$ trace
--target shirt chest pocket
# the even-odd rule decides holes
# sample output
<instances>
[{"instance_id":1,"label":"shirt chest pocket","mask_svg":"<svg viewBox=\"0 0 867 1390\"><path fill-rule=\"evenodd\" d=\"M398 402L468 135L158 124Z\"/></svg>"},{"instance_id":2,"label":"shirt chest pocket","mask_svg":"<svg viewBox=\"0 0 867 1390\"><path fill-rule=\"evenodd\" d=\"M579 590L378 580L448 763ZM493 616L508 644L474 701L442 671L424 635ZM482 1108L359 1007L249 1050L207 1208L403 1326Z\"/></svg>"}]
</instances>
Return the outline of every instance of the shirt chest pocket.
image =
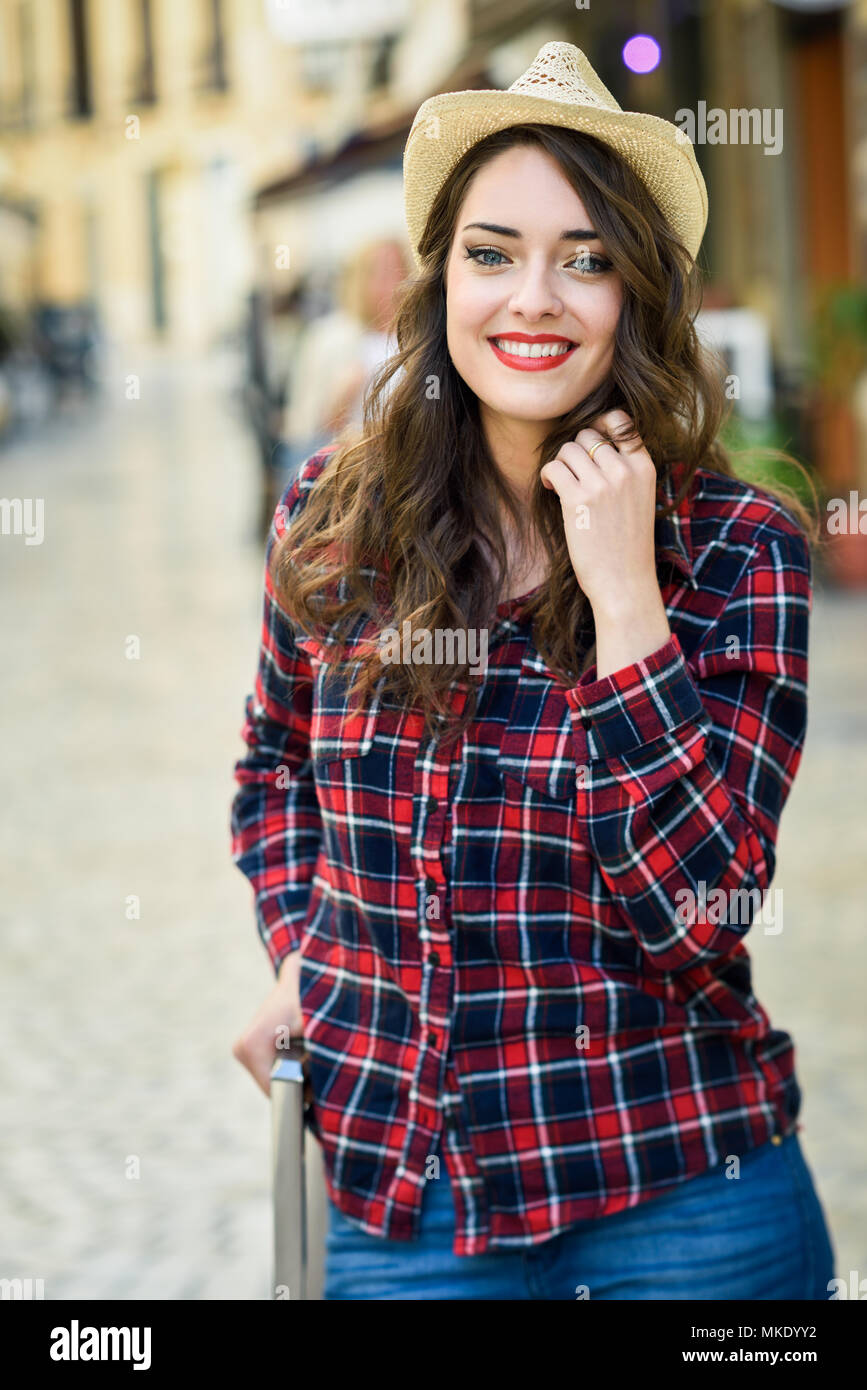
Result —
<instances>
[{"instance_id":1,"label":"shirt chest pocket","mask_svg":"<svg viewBox=\"0 0 867 1390\"><path fill-rule=\"evenodd\" d=\"M353 669L331 673L322 646L312 639L304 638L297 641L310 657L313 674L310 732L310 755L316 780L325 785L337 785L346 779L348 764L353 766L353 778L358 781L370 778L374 761L383 773L382 758L372 759L360 766L356 760L367 759L371 752L386 753L396 748L402 728L402 710L381 698L380 690L375 690L362 710L357 699L350 700L348 692L356 673Z\"/></svg>"},{"instance_id":2,"label":"shirt chest pocket","mask_svg":"<svg viewBox=\"0 0 867 1390\"><path fill-rule=\"evenodd\" d=\"M342 671L331 674L323 645L309 637L298 637L295 642L309 657L313 674L310 732L310 755L315 771L329 764L367 755L372 745L377 713L377 699L376 694L365 710L356 709L349 701L348 692L353 676Z\"/></svg>"},{"instance_id":3,"label":"shirt chest pocket","mask_svg":"<svg viewBox=\"0 0 867 1390\"><path fill-rule=\"evenodd\" d=\"M552 682L547 690L518 690L508 724L503 733L497 763L506 802L526 801L528 789L539 805L558 803L567 812L574 800L583 770L579 760L569 707L561 690Z\"/></svg>"}]
</instances>

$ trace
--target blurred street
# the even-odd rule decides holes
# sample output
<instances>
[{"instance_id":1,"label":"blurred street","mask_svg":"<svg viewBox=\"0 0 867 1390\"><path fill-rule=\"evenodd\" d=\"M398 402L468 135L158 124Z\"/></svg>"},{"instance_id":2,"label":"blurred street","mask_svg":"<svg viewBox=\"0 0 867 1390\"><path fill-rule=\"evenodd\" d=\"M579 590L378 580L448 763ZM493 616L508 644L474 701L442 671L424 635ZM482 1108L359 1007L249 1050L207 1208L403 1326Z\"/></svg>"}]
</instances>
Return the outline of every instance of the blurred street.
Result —
<instances>
[{"instance_id":1,"label":"blurred street","mask_svg":"<svg viewBox=\"0 0 867 1390\"><path fill-rule=\"evenodd\" d=\"M94 420L60 419L49 435L0 456L4 495L45 497L45 540L25 547L23 537L4 537L2 592L8 734L4 745L7 867L3 905L2 1040L1 1274L44 1277L46 1298L265 1298L270 1284L268 1101L230 1054L231 1042L273 980L254 928L250 888L229 859L228 820L244 695L255 674L262 552L255 534L257 469L254 446L231 396L238 368L143 362L137 354L112 379L113 401ZM126 371L141 372L141 401L124 400ZM141 898L141 920L127 920L127 897ZM124 656L129 636L141 639L140 660ZM140 1160L140 1178L126 1177L131 1158Z\"/></svg>"},{"instance_id":2,"label":"blurred street","mask_svg":"<svg viewBox=\"0 0 867 1390\"><path fill-rule=\"evenodd\" d=\"M273 979L256 932L250 886L229 860L229 810L245 694L252 688L259 633L263 550L258 535L257 458L234 391L240 368L232 357L191 360L132 353L111 376L103 406L70 406L37 436L0 452L3 496L45 498L44 542L27 546L22 535L3 536L1 597L5 668L3 969L0 978L0 1087L2 1091L0 1277L44 1278L45 1299L265 1299L271 1282L269 1105L229 1049ZM784 930L751 937L758 995L776 1025L794 1034L803 1101L801 1141L828 1215L840 1276L867 1271L867 1088L863 1067L863 983L867 961L863 901L867 732L863 647L867 597L816 596L812 627L810 728L804 758L782 823L776 887L784 889ZM141 375L141 400L124 399L126 373ZM131 637L140 639L140 659L126 656ZM129 913L132 895L140 900L140 919Z\"/></svg>"}]
</instances>

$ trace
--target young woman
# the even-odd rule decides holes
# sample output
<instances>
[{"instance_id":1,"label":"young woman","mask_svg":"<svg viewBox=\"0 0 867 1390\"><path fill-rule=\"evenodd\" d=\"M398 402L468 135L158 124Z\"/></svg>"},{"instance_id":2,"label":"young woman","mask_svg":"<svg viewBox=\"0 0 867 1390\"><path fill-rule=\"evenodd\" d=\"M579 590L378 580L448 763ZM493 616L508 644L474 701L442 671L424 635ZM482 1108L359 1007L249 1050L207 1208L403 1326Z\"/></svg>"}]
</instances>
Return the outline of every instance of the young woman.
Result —
<instances>
[{"instance_id":1,"label":"young woman","mask_svg":"<svg viewBox=\"0 0 867 1390\"><path fill-rule=\"evenodd\" d=\"M309 1067L311 1122L322 1146L330 1203L325 1298L826 1299L834 1265L824 1215L797 1139L800 1100L791 1036L773 1027L753 992L745 940L773 876L779 818L799 762L805 731L810 562L802 521L775 496L739 482L717 437L725 409L721 373L701 352L693 326L701 285L694 259L706 223L706 193L691 150L665 121L620 110L579 49L550 43L510 91L436 96L416 116L405 159L408 222L416 265L395 317L398 349L371 390L361 436L309 457L277 509L267 550L262 640L255 694L248 697L232 819L234 858L255 887L258 925L278 982L233 1050L267 1092L278 1027L303 1032Z\"/></svg>"}]
</instances>

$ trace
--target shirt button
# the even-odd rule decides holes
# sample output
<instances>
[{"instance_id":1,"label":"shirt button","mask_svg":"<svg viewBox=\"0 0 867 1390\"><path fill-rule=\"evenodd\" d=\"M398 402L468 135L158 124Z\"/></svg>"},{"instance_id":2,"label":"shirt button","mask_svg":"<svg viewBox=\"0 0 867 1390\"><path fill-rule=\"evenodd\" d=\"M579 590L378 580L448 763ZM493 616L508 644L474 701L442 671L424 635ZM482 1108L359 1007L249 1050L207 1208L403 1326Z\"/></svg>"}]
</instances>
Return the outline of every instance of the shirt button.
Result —
<instances>
[{"instance_id":1,"label":"shirt button","mask_svg":"<svg viewBox=\"0 0 867 1390\"><path fill-rule=\"evenodd\" d=\"M435 1046L437 1041L437 1034L434 1032L429 1032L427 1039L427 1043L431 1046Z\"/></svg>"},{"instance_id":2,"label":"shirt button","mask_svg":"<svg viewBox=\"0 0 867 1390\"><path fill-rule=\"evenodd\" d=\"M445 1115L445 1127L454 1132L460 1128L460 1122L458 1116L454 1113L450 1112Z\"/></svg>"},{"instance_id":3,"label":"shirt button","mask_svg":"<svg viewBox=\"0 0 867 1390\"><path fill-rule=\"evenodd\" d=\"M425 886L428 894L433 894L436 889L436 881L433 877L429 876L425 880Z\"/></svg>"},{"instance_id":4,"label":"shirt button","mask_svg":"<svg viewBox=\"0 0 867 1390\"><path fill-rule=\"evenodd\" d=\"M439 803L436 797L431 796L428 799L427 804L428 814L434 814L439 808Z\"/></svg>"},{"instance_id":5,"label":"shirt button","mask_svg":"<svg viewBox=\"0 0 867 1390\"><path fill-rule=\"evenodd\" d=\"M581 724L585 730L590 730L592 722L590 716L585 713L581 713Z\"/></svg>"},{"instance_id":6,"label":"shirt button","mask_svg":"<svg viewBox=\"0 0 867 1390\"><path fill-rule=\"evenodd\" d=\"M440 962L440 957L437 951L431 951L428 957L428 963L435 967L439 966Z\"/></svg>"},{"instance_id":7,"label":"shirt button","mask_svg":"<svg viewBox=\"0 0 867 1390\"><path fill-rule=\"evenodd\" d=\"M783 1141L782 1136L778 1134L774 1134L771 1138L771 1142L775 1145L780 1145Z\"/></svg>"}]
</instances>

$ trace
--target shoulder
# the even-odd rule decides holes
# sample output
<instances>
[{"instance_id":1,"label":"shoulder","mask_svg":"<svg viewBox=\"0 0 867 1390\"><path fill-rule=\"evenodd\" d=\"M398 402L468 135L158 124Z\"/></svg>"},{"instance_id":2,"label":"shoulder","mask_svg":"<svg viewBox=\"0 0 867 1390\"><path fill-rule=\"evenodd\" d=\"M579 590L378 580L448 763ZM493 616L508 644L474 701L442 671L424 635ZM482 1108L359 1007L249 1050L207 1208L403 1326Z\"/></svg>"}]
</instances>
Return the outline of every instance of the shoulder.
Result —
<instances>
[{"instance_id":1,"label":"shoulder","mask_svg":"<svg viewBox=\"0 0 867 1390\"><path fill-rule=\"evenodd\" d=\"M312 487L321 476L336 449L336 445L329 445L308 456L296 470L291 480L285 487L275 509L269 532L266 551L266 558L270 557L273 547L289 528L294 518L300 514L306 504Z\"/></svg>"},{"instance_id":2,"label":"shoulder","mask_svg":"<svg viewBox=\"0 0 867 1390\"><path fill-rule=\"evenodd\" d=\"M701 584L701 575L710 576L724 569L733 576L732 587L744 572L754 566L776 568L799 572L809 579L811 567L809 539L778 497L741 479L700 468L696 470L688 502L693 567Z\"/></svg>"}]
</instances>

